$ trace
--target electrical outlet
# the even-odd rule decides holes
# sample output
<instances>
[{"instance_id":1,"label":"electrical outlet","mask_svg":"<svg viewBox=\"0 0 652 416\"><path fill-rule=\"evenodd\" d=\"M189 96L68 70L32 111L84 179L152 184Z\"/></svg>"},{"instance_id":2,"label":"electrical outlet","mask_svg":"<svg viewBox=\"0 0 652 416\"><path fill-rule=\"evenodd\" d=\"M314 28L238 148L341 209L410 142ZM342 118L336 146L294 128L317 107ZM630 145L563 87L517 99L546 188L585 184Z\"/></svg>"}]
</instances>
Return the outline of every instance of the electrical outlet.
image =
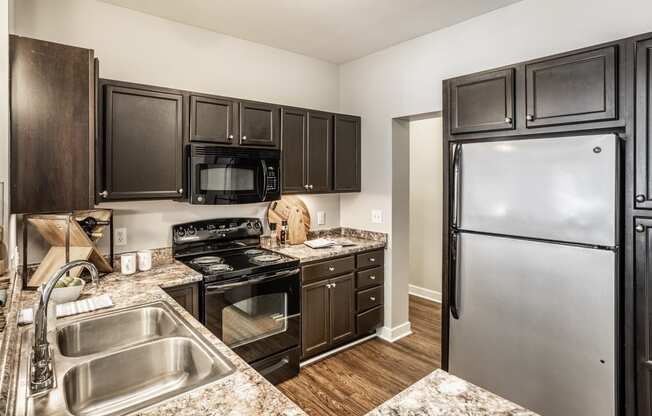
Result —
<instances>
[{"instance_id":1,"label":"electrical outlet","mask_svg":"<svg viewBox=\"0 0 652 416\"><path fill-rule=\"evenodd\" d=\"M123 246L127 245L127 228L116 228L115 230L114 241L114 245L117 246Z\"/></svg>"},{"instance_id":2,"label":"electrical outlet","mask_svg":"<svg viewBox=\"0 0 652 416\"><path fill-rule=\"evenodd\" d=\"M371 213L371 222L374 223L381 224L382 222L382 211L380 210L372 210Z\"/></svg>"},{"instance_id":3,"label":"electrical outlet","mask_svg":"<svg viewBox=\"0 0 652 416\"><path fill-rule=\"evenodd\" d=\"M324 211L318 211L317 214L317 224L320 225L324 225L326 221L325 216L326 215Z\"/></svg>"}]
</instances>

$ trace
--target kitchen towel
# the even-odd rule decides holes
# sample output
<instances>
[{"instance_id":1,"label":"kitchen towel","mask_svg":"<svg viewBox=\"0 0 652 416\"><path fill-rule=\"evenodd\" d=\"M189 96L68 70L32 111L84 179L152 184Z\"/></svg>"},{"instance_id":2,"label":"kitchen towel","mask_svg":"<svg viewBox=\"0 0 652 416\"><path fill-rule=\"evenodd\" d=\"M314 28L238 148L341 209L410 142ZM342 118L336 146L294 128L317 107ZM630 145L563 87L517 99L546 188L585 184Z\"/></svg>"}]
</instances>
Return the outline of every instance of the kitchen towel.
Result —
<instances>
[{"instance_id":1,"label":"kitchen towel","mask_svg":"<svg viewBox=\"0 0 652 416\"><path fill-rule=\"evenodd\" d=\"M57 305L56 312L58 318L84 313L111 307L113 306L112 300L108 294L103 295ZM33 318L34 312L32 308L21 309L18 324L29 324L33 322Z\"/></svg>"}]
</instances>

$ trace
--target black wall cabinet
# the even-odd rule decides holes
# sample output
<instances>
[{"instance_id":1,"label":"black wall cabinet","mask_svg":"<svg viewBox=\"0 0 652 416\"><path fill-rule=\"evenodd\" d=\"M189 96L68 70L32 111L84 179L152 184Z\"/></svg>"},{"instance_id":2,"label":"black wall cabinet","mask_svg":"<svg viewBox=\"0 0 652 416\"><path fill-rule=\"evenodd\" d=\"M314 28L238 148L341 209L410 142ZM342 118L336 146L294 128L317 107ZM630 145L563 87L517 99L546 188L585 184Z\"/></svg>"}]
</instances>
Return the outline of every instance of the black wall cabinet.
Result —
<instances>
[{"instance_id":1,"label":"black wall cabinet","mask_svg":"<svg viewBox=\"0 0 652 416\"><path fill-rule=\"evenodd\" d=\"M650 168L652 161L652 157L650 153L652 121L652 112L650 106L650 100L652 100L652 39L637 42L636 53L636 76L635 80L636 92L636 142L635 169L635 188L634 195L636 207L648 209L652 208L652 180Z\"/></svg>"},{"instance_id":2,"label":"black wall cabinet","mask_svg":"<svg viewBox=\"0 0 652 416\"><path fill-rule=\"evenodd\" d=\"M309 111L307 119L308 125L307 129L308 133L307 137L306 160L307 181L308 191L318 193L332 191L332 184L333 178L332 171L333 167L332 163L333 147L333 114Z\"/></svg>"},{"instance_id":3,"label":"black wall cabinet","mask_svg":"<svg viewBox=\"0 0 652 416\"><path fill-rule=\"evenodd\" d=\"M190 95L190 126L189 141L212 142L218 144L232 144L236 135L237 117L237 104L234 100L194 95Z\"/></svg>"},{"instance_id":4,"label":"black wall cabinet","mask_svg":"<svg viewBox=\"0 0 652 416\"><path fill-rule=\"evenodd\" d=\"M514 79L514 68L479 74L475 74L454 79L450 83L450 91L449 112L451 116L451 133L453 134L514 129L514 104L515 100Z\"/></svg>"},{"instance_id":5,"label":"black wall cabinet","mask_svg":"<svg viewBox=\"0 0 652 416\"><path fill-rule=\"evenodd\" d=\"M102 87L104 91L104 186L100 194L101 200L115 200L169 198L179 198L183 193L182 176L183 112L183 95L172 91L153 87L102 80Z\"/></svg>"},{"instance_id":6,"label":"black wall cabinet","mask_svg":"<svg viewBox=\"0 0 652 416\"><path fill-rule=\"evenodd\" d=\"M284 108L282 111L282 189L284 193L299 193L306 192L306 160L307 138L307 111L300 109Z\"/></svg>"},{"instance_id":7,"label":"black wall cabinet","mask_svg":"<svg viewBox=\"0 0 652 416\"><path fill-rule=\"evenodd\" d=\"M530 63L525 66L526 78L526 118L527 128L535 127L611 120L617 118L617 83L616 79L617 61L616 45L607 47L551 59Z\"/></svg>"},{"instance_id":8,"label":"black wall cabinet","mask_svg":"<svg viewBox=\"0 0 652 416\"><path fill-rule=\"evenodd\" d=\"M265 146L278 148L280 143L280 107L276 105L272 104L253 102L240 102L239 107L239 115L240 123L239 127L240 133L240 137L239 144L245 146Z\"/></svg>"},{"instance_id":9,"label":"black wall cabinet","mask_svg":"<svg viewBox=\"0 0 652 416\"><path fill-rule=\"evenodd\" d=\"M334 190L337 192L361 192L361 121L360 117L335 114L334 119Z\"/></svg>"}]
</instances>

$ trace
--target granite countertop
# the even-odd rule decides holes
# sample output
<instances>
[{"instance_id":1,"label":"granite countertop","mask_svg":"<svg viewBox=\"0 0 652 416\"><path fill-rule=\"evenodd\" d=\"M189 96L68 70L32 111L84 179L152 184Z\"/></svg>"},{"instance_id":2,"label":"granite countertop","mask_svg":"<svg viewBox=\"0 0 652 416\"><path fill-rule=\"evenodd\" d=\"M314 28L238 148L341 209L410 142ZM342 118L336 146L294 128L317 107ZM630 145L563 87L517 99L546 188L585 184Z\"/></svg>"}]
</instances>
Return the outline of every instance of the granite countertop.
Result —
<instances>
[{"instance_id":1,"label":"granite countertop","mask_svg":"<svg viewBox=\"0 0 652 416\"><path fill-rule=\"evenodd\" d=\"M222 379L140 411L135 414L142 415L305 415L303 411L265 379L165 293L160 287L170 287L200 281L203 277L198 273L178 262L158 267L129 276L114 273L104 276L100 289L90 288L90 284L84 289L83 297L109 293L116 309L161 300L166 301L189 322L195 329L218 349L236 367L234 373ZM35 292L22 292L22 307L30 307L34 301ZM58 320L58 324L87 315L106 312L108 309L101 310Z\"/></svg>"},{"instance_id":2,"label":"granite countertop","mask_svg":"<svg viewBox=\"0 0 652 416\"><path fill-rule=\"evenodd\" d=\"M526 409L470 383L439 369L433 372L383 404L366 415L368 416L425 415L468 416L537 416L537 414Z\"/></svg>"},{"instance_id":3,"label":"granite countertop","mask_svg":"<svg viewBox=\"0 0 652 416\"><path fill-rule=\"evenodd\" d=\"M301 263L307 263L315 261L367 251L375 249L383 249L386 245L385 241L372 240L354 237L336 236L328 238L337 241L341 241L345 240L355 244L354 246L334 246L326 248L313 249L303 244L270 249L281 254L299 259Z\"/></svg>"}]
</instances>

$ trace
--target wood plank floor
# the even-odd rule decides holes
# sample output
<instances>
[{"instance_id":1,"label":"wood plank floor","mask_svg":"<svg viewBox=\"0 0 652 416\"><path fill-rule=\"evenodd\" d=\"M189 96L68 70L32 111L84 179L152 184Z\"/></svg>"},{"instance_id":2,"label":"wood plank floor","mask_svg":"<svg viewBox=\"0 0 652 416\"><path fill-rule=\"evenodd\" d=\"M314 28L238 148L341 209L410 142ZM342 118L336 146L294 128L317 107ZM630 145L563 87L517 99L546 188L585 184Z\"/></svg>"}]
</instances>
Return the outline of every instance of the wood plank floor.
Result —
<instances>
[{"instance_id":1,"label":"wood plank floor","mask_svg":"<svg viewBox=\"0 0 652 416\"><path fill-rule=\"evenodd\" d=\"M390 343L376 338L358 345L319 362L303 368L298 376L277 386L286 395L311 416L344 415L364 415L440 366L440 337L441 305L410 295L409 313L413 334L394 343Z\"/></svg>"}]
</instances>

